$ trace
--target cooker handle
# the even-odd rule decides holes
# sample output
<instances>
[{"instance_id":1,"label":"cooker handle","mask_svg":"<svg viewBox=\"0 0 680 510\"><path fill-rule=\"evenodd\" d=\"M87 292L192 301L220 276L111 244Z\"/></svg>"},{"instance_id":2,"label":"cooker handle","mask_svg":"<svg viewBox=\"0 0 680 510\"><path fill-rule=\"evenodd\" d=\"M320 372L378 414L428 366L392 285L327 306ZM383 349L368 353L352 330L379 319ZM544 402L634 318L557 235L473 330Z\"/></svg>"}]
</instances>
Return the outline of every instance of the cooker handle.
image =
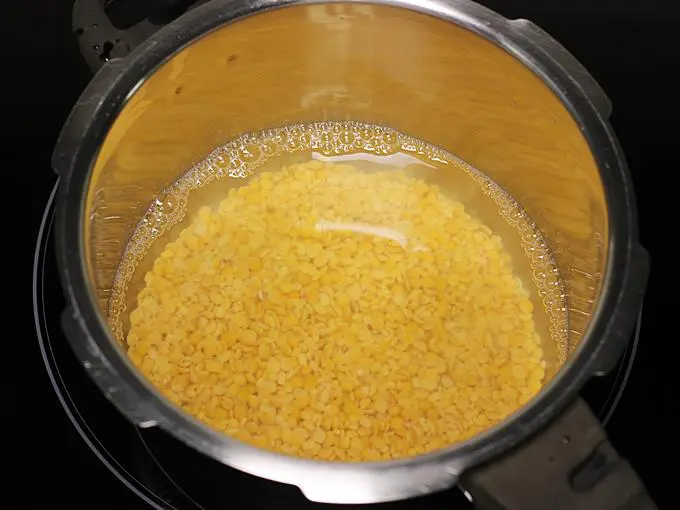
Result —
<instances>
[{"instance_id":1,"label":"cooker handle","mask_svg":"<svg viewBox=\"0 0 680 510\"><path fill-rule=\"evenodd\" d=\"M75 0L72 12L72 23L73 31L77 35L80 51L91 70L95 72L107 61L125 57L136 47L149 38L163 26L171 22L183 13L207 2L206 0Z\"/></svg>"},{"instance_id":2,"label":"cooker handle","mask_svg":"<svg viewBox=\"0 0 680 510\"><path fill-rule=\"evenodd\" d=\"M542 52L550 58L555 64L563 69L574 81L602 117L607 118L611 115L612 107L609 98L597 82L577 59L549 34L529 20L523 19L510 20L510 27L530 41L537 50Z\"/></svg>"},{"instance_id":3,"label":"cooker handle","mask_svg":"<svg viewBox=\"0 0 680 510\"><path fill-rule=\"evenodd\" d=\"M460 483L470 494L477 510L654 510L656 506L648 494L642 482L628 462L619 456L611 445L601 424L583 400L578 398L562 415L540 432L499 459L467 471L462 475Z\"/></svg>"}]
</instances>

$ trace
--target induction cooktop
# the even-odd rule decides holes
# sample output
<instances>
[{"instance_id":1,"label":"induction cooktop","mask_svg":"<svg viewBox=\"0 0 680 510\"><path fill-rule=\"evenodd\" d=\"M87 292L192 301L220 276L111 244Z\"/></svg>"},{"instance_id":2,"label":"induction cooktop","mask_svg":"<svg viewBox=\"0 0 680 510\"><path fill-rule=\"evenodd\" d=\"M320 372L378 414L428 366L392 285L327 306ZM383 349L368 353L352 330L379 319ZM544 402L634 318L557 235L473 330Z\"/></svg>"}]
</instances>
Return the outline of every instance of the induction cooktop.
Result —
<instances>
[{"instance_id":1,"label":"induction cooktop","mask_svg":"<svg viewBox=\"0 0 680 510\"><path fill-rule=\"evenodd\" d=\"M59 320L64 305L50 233L54 219L54 197L59 183L49 167L49 156L61 124L93 71L110 58L124 57L138 40L198 2L157 0L142 2L149 10L127 15L120 1L78 1L74 12L70 2L30 2L37 7L12 14L18 26L31 27L32 37L23 30L16 30L17 52L25 52L23 79L7 104L7 129L3 126L3 166L22 169L11 176L19 185L31 189L31 212L30 241L31 279L19 278L17 285L31 289L32 304L30 328L24 334L28 352L16 393L32 402L22 414L23 430L32 437L16 454L28 466L24 478L35 483L16 491L16 501L7 508L28 509L66 505L70 508L245 509L313 508L327 506L308 502L297 488L263 480L231 469L199 454L158 429L137 429L110 405L80 367L63 336ZM669 112L680 112L671 79L664 74L666 63L678 58L680 43L672 28L680 19L680 10L660 2L588 2L555 0L550 3L524 0L511 2L481 2L507 16L530 18L557 38L585 64L608 93L614 105L613 125L629 161L639 200L642 240L656 267L665 255L658 232L663 204L671 202L670 188L659 185L658 173L678 165L670 129L662 126ZM653 272L649 291L634 334L621 360L609 376L591 379L582 394L606 426L613 443L636 468L661 508L670 508L670 472L661 466L660 457L679 453L670 440L670 415L678 410L678 399L673 395L669 333L660 324L670 309L661 289L665 282ZM373 506L388 508L473 508L466 495L456 487L448 491L408 501ZM101 22L102 9L115 13L117 25L106 25Z\"/></svg>"}]
</instances>

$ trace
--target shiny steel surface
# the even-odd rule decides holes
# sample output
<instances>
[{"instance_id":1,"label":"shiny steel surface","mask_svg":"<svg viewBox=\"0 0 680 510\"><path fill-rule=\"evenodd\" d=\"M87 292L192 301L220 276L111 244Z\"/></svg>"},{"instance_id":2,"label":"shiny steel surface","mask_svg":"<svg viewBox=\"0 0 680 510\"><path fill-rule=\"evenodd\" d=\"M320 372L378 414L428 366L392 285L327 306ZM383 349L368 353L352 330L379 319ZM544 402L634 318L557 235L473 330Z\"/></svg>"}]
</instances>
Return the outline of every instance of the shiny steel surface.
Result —
<instances>
[{"instance_id":1,"label":"shiny steel surface","mask_svg":"<svg viewBox=\"0 0 680 510\"><path fill-rule=\"evenodd\" d=\"M623 161L606 120L610 107L607 97L579 64L550 37L525 20L510 21L470 1L458 0L345 2L216 0L187 14L164 29L122 61L107 63L75 107L55 152L54 167L65 176L60 198L62 210L58 232L65 285L72 308L64 316L65 329L81 361L104 392L130 419L141 426L159 426L215 459L250 473L299 486L310 499L339 503L378 502L410 497L453 485L462 471L511 446L553 416L597 368L598 356L610 344L623 341L612 335L615 310L629 284L635 239L634 208ZM105 307L112 279L128 238L153 196L215 148L242 133L295 122L350 119L389 126L448 150L489 175L516 198L536 222L550 243L565 283L569 304L572 357L530 405L488 432L446 450L407 460L360 464L316 462L265 452L211 430L168 402L135 371L106 328Z\"/></svg>"}]
</instances>

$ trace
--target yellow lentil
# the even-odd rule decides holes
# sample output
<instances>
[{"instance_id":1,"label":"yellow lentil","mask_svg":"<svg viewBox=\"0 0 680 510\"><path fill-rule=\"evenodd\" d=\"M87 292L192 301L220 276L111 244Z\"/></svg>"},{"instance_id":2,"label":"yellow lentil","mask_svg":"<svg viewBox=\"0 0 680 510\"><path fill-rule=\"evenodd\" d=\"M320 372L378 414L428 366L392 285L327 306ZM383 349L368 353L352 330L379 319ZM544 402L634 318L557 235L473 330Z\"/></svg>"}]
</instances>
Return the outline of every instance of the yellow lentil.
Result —
<instances>
[{"instance_id":1,"label":"yellow lentil","mask_svg":"<svg viewBox=\"0 0 680 510\"><path fill-rule=\"evenodd\" d=\"M533 306L512 270L510 258L497 235L434 186L399 171L361 172L349 165L313 161L259 175L240 188L231 190L215 212L206 206L176 239L167 245L148 274L136 308L130 314L131 327L126 339L131 360L166 396L213 427L256 446L317 459L355 461L398 458L421 453L466 439L509 415L538 391L545 373L540 340L533 325Z\"/></svg>"}]
</instances>

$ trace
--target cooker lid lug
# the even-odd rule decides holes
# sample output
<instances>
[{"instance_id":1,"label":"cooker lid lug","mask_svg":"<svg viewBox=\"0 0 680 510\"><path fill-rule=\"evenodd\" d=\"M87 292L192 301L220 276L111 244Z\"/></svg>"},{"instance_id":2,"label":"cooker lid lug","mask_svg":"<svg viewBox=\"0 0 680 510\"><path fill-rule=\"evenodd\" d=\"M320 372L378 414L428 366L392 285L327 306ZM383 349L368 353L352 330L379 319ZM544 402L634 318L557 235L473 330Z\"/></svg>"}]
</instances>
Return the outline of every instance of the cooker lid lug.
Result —
<instances>
[{"instance_id":1,"label":"cooker lid lug","mask_svg":"<svg viewBox=\"0 0 680 510\"><path fill-rule=\"evenodd\" d=\"M550 35L532 22L526 19L516 19L509 22L511 27L531 42L536 48L547 56L569 76L577 85L603 118L607 118L611 115L612 107L610 100L599 84L579 61Z\"/></svg>"}]
</instances>

